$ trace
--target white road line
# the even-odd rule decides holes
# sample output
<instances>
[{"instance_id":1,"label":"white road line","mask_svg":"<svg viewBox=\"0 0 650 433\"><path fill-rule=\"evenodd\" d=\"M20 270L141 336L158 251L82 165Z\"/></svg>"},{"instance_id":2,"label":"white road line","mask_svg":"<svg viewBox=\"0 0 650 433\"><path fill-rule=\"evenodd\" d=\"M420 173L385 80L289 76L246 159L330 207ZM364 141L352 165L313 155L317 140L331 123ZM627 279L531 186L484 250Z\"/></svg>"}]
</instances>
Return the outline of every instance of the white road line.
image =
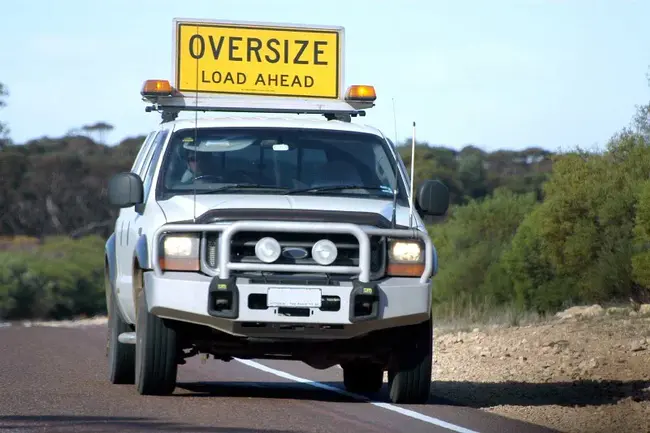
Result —
<instances>
[{"instance_id":1,"label":"white road line","mask_svg":"<svg viewBox=\"0 0 650 433\"><path fill-rule=\"evenodd\" d=\"M234 358L237 361L248 366L292 381L309 385L314 387L331 391L359 400L367 402L375 406L396 412L408 417L412 418L450 430L460 433L480 433L472 430L432 417L407 409L387 403L370 401L367 397L357 394L332 386L315 381L295 376L289 373L269 367L254 361L244 359Z\"/></svg>"}]
</instances>

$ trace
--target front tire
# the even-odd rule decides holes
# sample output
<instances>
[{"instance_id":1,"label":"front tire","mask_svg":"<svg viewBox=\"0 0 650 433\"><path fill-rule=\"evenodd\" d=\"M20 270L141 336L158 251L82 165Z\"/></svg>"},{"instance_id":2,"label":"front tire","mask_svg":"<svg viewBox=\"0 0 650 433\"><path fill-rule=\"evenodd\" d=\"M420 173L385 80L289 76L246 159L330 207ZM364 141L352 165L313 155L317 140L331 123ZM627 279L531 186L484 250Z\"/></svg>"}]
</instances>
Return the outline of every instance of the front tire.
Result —
<instances>
[{"instance_id":1,"label":"front tire","mask_svg":"<svg viewBox=\"0 0 650 433\"><path fill-rule=\"evenodd\" d=\"M389 370L389 395L392 402L398 404L419 404L426 403L430 396L432 373L432 361L433 341L432 320L428 319L427 321L415 326L414 331L408 342L401 346L395 353L394 363Z\"/></svg>"},{"instance_id":2,"label":"front tire","mask_svg":"<svg viewBox=\"0 0 650 433\"><path fill-rule=\"evenodd\" d=\"M137 391L142 395L167 395L172 394L176 386L177 368L177 336L175 330L169 327L164 320L150 313L147 308L143 289L138 298L138 310L136 332L136 358L135 367Z\"/></svg>"},{"instance_id":3,"label":"front tire","mask_svg":"<svg viewBox=\"0 0 650 433\"><path fill-rule=\"evenodd\" d=\"M109 381L113 384L135 384L135 347L131 344L123 344L118 341L118 337L121 333L132 331L129 324L123 321L119 314L116 303L115 297L110 287L107 287L108 338L107 350Z\"/></svg>"}]
</instances>

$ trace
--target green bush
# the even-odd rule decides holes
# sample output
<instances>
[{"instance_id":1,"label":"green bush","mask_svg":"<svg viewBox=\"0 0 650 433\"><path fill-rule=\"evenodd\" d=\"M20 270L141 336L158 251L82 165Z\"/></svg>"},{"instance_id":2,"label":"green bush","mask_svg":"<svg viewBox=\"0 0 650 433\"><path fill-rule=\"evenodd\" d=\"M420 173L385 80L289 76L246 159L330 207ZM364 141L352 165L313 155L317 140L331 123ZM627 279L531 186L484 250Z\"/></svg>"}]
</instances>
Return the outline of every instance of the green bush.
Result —
<instances>
[{"instance_id":1,"label":"green bush","mask_svg":"<svg viewBox=\"0 0 650 433\"><path fill-rule=\"evenodd\" d=\"M625 131L613 139L604 153L575 152L557 158L551 178L544 186L545 200L521 225L508 252L504 256L503 264L513 280L517 300L523 308L547 312L572 304L626 300L635 277L641 275L643 256L636 256L637 274L632 274L634 231L637 220L637 241L643 238L647 221L642 213L636 217L637 202L643 193L650 168L650 147L643 136Z\"/></svg>"},{"instance_id":2,"label":"green bush","mask_svg":"<svg viewBox=\"0 0 650 433\"><path fill-rule=\"evenodd\" d=\"M448 222L429 228L439 254L440 271L434 280L433 310L439 317L477 320L498 307L548 314L575 304L627 301L634 289L650 287L650 137L640 127L635 131L626 129L612 138L603 152L574 151L554 157L552 174L543 186L543 201L538 203L534 194L518 194L510 188L496 190L493 196L454 209Z\"/></svg>"},{"instance_id":3,"label":"green bush","mask_svg":"<svg viewBox=\"0 0 650 433\"><path fill-rule=\"evenodd\" d=\"M436 315L451 318L474 316L469 319L475 319L490 310L493 306L507 304L512 300L513 292L512 281L500 262L502 253L508 246L520 223L536 204L535 193L516 194L507 189L497 189L494 195L481 200L471 200L468 205L454 208L448 221L444 224L431 226L429 230L439 255L439 272L434 281L433 307Z\"/></svg>"},{"instance_id":4,"label":"green bush","mask_svg":"<svg viewBox=\"0 0 650 433\"><path fill-rule=\"evenodd\" d=\"M640 186L639 190L634 230L634 253L632 257L632 267L633 277L636 282L645 287L650 287L650 180L647 180Z\"/></svg>"},{"instance_id":5,"label":"green bush","mask_svg":"<svg viewBox=\"0 0 650 433\"><path fill-rule=\"evenodd\" d=\"M61 237L49 238L41 245L30 251L14 251L10 249L0 252L0 318L6 320L30 318L41 319L62 319L77 316L105 313L105 300L103 284L103 252L104 240L100 237L92 236L75 240Z\"/></svg>"}]
</instances>

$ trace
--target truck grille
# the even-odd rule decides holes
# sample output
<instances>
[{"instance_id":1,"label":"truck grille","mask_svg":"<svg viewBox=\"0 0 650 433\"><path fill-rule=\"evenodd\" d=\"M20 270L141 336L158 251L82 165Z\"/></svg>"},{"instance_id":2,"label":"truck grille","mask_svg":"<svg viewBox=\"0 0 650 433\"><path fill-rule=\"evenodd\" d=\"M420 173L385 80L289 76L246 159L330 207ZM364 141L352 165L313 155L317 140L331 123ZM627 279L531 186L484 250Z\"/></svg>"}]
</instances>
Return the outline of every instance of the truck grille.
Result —
<instances>
[{"instance_id":1,"label":"truck grille","mask_svg":"<svg viewBox=\"0 0 650 433\"><path fill-rule=\"evenodd\" d=\"M295 259L281 256L274 264L319 265L311 257L311 248L318 240L327 239L333 242L338 250L337 258L330 266L359 266L359 244L355 236L348 234L327 234L271 232L267 233L253 232L238 232L232 237L230 261L234 263L263 263L255 256L255 246L258 240L267 236L275 238L282 247L302 247L309 253L307 257L302 259ZM370 236L371 252L371 277L376 278L382 274L385 266L386 246L384 238L376 236ZM218 264L218 247L219 233L207 233L205 238L206 246L205 252L206 258L205 263L214 270Z\"/></svg>"}]
</instances>

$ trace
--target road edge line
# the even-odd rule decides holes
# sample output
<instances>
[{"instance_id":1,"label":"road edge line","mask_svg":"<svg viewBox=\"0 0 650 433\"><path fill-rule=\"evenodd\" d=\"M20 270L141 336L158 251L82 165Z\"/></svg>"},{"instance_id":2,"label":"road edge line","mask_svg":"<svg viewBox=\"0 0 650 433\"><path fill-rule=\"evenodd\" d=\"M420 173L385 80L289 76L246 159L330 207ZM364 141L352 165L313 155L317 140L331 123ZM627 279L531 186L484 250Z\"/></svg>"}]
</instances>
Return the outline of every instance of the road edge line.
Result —
<instances>
[{"instance_id":1,"label":"road edge line","mask_svg":"<svg viewBox=\"0 0 650 433\"><path fill-rule=\"evenodd\" d=\"M476 431L457 425L408 409L403 408L389 403L379 402L375 402L364 396L357 394L332 386L319 382L299 377L283 371L275 369L254 361L245 359L233 358L237 361L250 367L296 382L312 386L318 388L330 391L372 404L372 405L398 413L402 415L460 433L480 433Z\"/></svg>"}]
</instances>

